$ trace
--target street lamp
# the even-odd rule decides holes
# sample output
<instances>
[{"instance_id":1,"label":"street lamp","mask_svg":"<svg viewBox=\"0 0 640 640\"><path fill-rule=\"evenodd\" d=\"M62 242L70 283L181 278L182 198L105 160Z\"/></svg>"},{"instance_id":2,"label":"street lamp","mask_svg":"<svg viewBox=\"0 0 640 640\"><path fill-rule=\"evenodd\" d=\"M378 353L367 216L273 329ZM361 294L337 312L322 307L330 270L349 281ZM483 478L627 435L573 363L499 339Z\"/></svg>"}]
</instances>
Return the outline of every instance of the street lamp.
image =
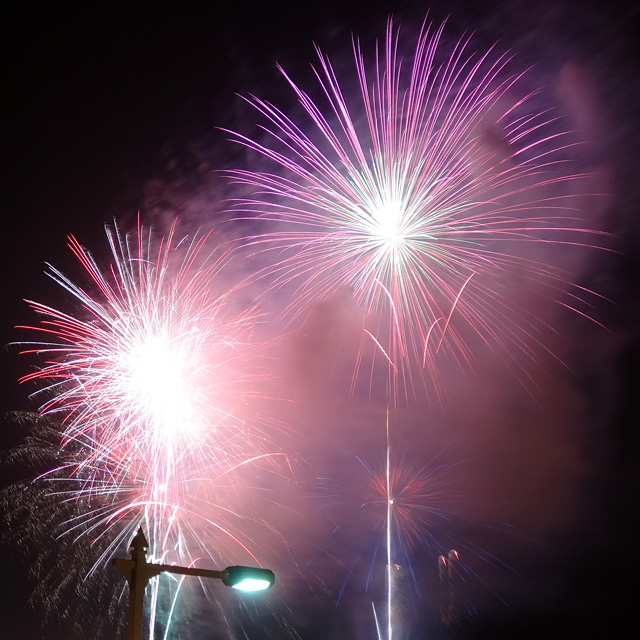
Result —
<instances>
[{"instance_id":1,"label":"street lamp","mask_svg":"<svg viewBox=\"0 0 640 640\"><path fill-rule=\"evenodd\" d=\"M241 566L234 566L228 567L222 571L202 569L163 564L147 563L146 558L146 550L149 545L141 527L130 544L131 554L131 559L115 558L112 562L116 569L125 576L129 585L129 607L127 640L142 640L143 605L145 589L150 579L164 572L184 575L220 579L224 585L242 591L258 591L270 588L275 583L275 575L271 570Z\"/></svg>"}]
</instances>

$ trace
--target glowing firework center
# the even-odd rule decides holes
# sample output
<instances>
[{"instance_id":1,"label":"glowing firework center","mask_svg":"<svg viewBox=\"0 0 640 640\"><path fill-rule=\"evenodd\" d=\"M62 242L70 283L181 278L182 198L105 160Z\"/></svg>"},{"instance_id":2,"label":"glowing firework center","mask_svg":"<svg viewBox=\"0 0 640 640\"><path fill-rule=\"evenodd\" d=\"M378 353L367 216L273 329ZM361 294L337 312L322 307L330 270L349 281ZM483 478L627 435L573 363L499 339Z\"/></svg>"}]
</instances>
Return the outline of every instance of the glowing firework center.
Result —
<instances>
[{"instance_id":1,"label":"glowing firework center","mask_svg":"<svg viewBox=\"0 0 640 640\"><path fill-rule=\"evenodd\" d=\"M404 239L402 229L403 208L402 204L396 201L391 201L383 203L375 210L374 217L379 226L380 237L384 242L389 252L393 252L403 243Z\"/></svg>"},{"instance_id":2,"label":"glowing firework center","mask_svg":"<svg viewBox=\"0 0 640 640\"><path fill-rule=\"evenodd\" d=\"M189 387L188 382L193 374L194 366L187 350L182 344L172 345L167 337L161 334L149 336L133 347L130 353L125 358L125 365L130 371L130 386L124 391L130 394L133 402L139 402L142 410L148 417L159 437L198 428L198 421L193 408L193 393Z\"/></svg>"}]
</instances>

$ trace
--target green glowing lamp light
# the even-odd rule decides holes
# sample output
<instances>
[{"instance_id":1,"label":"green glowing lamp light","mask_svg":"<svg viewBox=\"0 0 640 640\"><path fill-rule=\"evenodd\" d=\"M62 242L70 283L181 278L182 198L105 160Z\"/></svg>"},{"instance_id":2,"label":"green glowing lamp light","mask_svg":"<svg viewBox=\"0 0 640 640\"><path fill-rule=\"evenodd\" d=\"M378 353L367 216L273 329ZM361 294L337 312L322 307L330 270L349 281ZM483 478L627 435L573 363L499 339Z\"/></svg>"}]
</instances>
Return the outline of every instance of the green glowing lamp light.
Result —
<instances>
[{"instance_id":1,"label":"green glowing lamp light","mask_svg":"<svg viewBox=\"0 0 640 640\"><path fill-rule=\"evenodd\" d=\"M227 567L224 571L225 577L222 579L224 584L235 589L247 592L264 590L270 588L275 583L275 574L271 570L259 568L255 568L242 566Z\"/></svg>"}]
</instances>

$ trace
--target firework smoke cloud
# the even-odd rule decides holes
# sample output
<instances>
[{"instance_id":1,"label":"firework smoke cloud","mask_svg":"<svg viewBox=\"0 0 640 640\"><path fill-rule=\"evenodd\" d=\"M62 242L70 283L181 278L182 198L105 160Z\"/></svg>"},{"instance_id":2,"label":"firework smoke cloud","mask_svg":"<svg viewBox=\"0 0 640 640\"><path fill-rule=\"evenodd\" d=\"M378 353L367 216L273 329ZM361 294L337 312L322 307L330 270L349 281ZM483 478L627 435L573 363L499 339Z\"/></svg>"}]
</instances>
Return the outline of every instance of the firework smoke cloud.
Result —
<instances>
[{"instance_id":1,"label":"firework smoke cloud","mask_svg":"<svg viewBox=\"0 0 640 640\"><path fill-rule=\"evenodd\" d=\"M591 370L605 339L588 339L603 332L604 279L592 276L615 244L597 216L607 204L607 178L585 133L601 115L595 104L583 106L588 86L577 62L558 72L557 95L515 39L495 44L494 32L474 34L422 12L418 23L389 19L378 40L330 31L342 59L320 38L307 80L293 59L277 66L273 88L238 80L241 95L219 123L208 123L211 137L228 142L207 150L208 137L190 147L186 173L175 171L176 181L150 180L142 197L148 206L131 232L123 221L106 225L107 257L102 260L99 245L68 237L74 267L47 266L55 302L26 301L39 320L20 322L20 350L35 367L20 379L39 412L11 414L7 427L27 431L22 443L0 456L0 468L12 480L0 492L0 507L8 525L1 541L21 548L37 585L31 600L80 634L111 637L125 625L127 585L109 564L124 554L140 526L149 540L149 562L215 569L239 563L269 567L278 579L264 598L241 600L231 591L168 575L152 579L146 592L145 633L149 640L188 638L370 638L473 637L475 620L498 611L524 611L531 601L557 611L569 539L582 532L580 491L594 478L582 428L605 414L601 396L585 397L584 388L600 378ZM190 192L189 170L201 188ZM577 133L562 106L578 119ZM75 560L61 570L58 557Z\"/></svg>"}]
</instances>

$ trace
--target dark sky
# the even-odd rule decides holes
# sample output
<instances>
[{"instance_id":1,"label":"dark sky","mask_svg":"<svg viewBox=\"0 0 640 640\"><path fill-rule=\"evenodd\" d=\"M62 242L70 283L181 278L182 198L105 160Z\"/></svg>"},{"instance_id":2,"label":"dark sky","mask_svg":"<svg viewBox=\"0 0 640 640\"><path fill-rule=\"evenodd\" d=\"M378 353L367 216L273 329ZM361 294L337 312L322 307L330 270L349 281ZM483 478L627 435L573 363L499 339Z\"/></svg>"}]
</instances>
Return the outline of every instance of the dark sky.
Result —
<instances>
[{"instance_id":1,"label":"dark sky","mask_svg":"<svg viewBox=\"0 0 640 640\"><path fill-rule=\"evenodd\" d=\"M579 265L579 284L604 295L592 312L605 329L566 315L554 319L558 334L550 331L549 344L569 366L548 363L547 371L532 374L538 388L526 392L487 351L479 354L474 374L459 379L446 369L443 376L453 402L398 414L408 443L421 442L423 424L429 422L429 453L410 462L435 467L443 460L459 495L451 520L434 528L435 548L465 544L473 571L460 595L463 623L456 632L435 623L433 597L423 594L410 618L423 621L423 632L414 627L410 637L519 638L632 638L640 633L636 620L638 551L638 420L640 416L640 308L637 295L640 272L639 51L635 41L640 14L634 2L435 2L308 2L298 3L213 3L192 13L177 8L149 11L122 3L96 4L21 2L2 9L0 46L2 99L3 346L19 338L14 326L33 320L23 298L59 304L55 287L43 274L45 261L75 273L65 239L71 232L99 256L107 256L102 225L117 216L129 228L140 210L143 220L162 227L173 213L194 228L215 222L233 190L216 171L244 165L248 158L218 127L254 134L254 113L237 95L256 94L287 108L293 99L275 64L309 83L314 41L330 54L337 69L350 68L352 32L370 43L383 32L390 12L414 35L428 7L436 23L447 18L451 37L473 30L478 46L511 48L522 70L533 65L532 76L584 140L577 155L582 170L593 173L601 204L589 210L590 223L613 236L613 252ZM292 554L298 573L279 555L280 576L296 581L283 586L274 609L304 638L374 638L370 611L372 595L363 594L363 578L380 535L373 523L350 523L351 490L363 473L356 456L382 460L382 431L359 440L363 423L384 420L384 407L349 396L331 374L333 326L345 319L330 303L316 312L317 342L294 336L285 369L295 375L296 407L288 418L303 421L311 437L299 439L300 481L315 494L336 465L334 507L329 517L321 495L317 518L284 527L285 548L311 548L313 552ZM21 575L24 568L9 544L1 550L0 637L67 638L65 625L41 629L42 611L26 604L32 585ZM2 411L34 409L17 379L27 368L14 345L2 349ZM417 556L416 570L434 574L433 551ZM20 434L8 422L0 442L7 449L19 442ZM193 637L219 637L192 622ZM337 607L338 593L351 571L354 575ZM298 576L308 571L316 576L308 584ZM3 484L17 473L3 470ZM251 637L262 637L258 621ZM79 637L93 637L89 627Z\"/></svg>"}]
</instances>

